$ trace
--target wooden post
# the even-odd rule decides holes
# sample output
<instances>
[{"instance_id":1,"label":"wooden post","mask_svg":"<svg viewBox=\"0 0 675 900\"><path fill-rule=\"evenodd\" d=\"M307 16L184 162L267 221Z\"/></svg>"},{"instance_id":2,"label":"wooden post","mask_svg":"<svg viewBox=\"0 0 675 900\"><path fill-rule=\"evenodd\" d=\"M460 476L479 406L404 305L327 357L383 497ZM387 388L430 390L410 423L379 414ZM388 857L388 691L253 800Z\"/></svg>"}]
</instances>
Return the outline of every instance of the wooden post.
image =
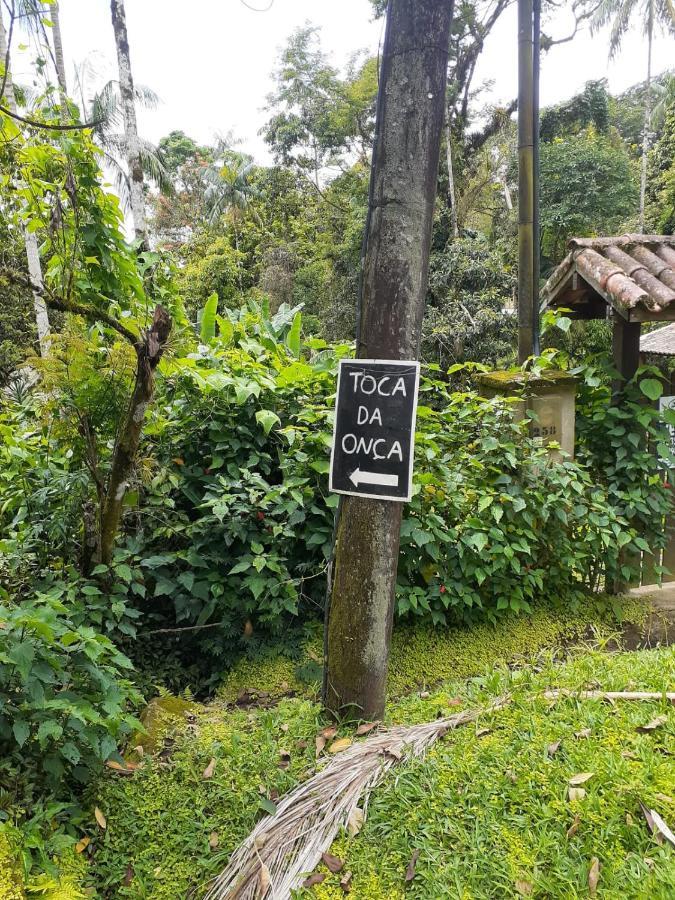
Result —
<instances>
[{"instance_id":1,"label":"wooden post","mask_svg":"<svg viewBox=\"0 0 675 900\"><path fill-rule=\"evenodd\" d=\"M613 318L613 358L614 366L620 374L620 380L613 385L615 395L619 395L624 384L632 378L639 366L640 322L629 322L619 314L615 312Z\"/></svg>"},{"instance_id":2,"label":"wooden post","mask_svg":"<svg viewBox=\"0 0 675 900\"><path fill-rule=\"evenodd\" d=\"M623 389L626 383L633 377L639 366L640 323L628 321L615 311L613 315L613 363L620 376L613 384L613 401L616 405L621 402ZM613 584L606 584L609 593L618 594L623 592L630 586L620 575ZM636 559L630 560L623 550L619 560L628 563L636 563Z\"/></svg>"},{"instance_id":3,"label":"wooden post","mask_svg":"<svg viewBox=\"0 0 675 900\"><path fill-rule=\"evenodd\" d=\"M370 210L363 278L363 292L357 356L364 358L411 359L418 357L427 281L430 244L443 122L451 10L448 0L389 0L380 76L375 142L371 172ZM327 619L324 703L333 714L372 718L383 715L387 669L393 616L402 506L397 502L344 497L337 526L335 556Z\"/></svg>"}]
</instances>

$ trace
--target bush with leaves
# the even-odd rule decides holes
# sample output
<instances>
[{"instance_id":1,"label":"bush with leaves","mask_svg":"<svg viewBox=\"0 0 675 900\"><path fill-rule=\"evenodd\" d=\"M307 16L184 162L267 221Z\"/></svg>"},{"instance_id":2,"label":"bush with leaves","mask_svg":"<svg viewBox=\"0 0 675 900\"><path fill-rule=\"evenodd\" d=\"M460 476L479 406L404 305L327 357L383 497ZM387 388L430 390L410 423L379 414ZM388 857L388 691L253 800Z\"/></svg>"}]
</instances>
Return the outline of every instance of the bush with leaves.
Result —
<instances>
[{"instance_id":1,"label":"bush with leaves","mask_svg":"<svg viewBox=\"0 0 675 900\"><path fill-rule=\"evenodd\" d=\"M283 306L273 319L252 302L248 308L219 315L209 308L203 311L201 350L168 364L157 413L148 427L158 465L141 500L134 554L147 630L184 629L183 646L226 665L240 650L256 651L265 637L286 638L288 625L320 615L336 498L326 491L336 367L349 348L311 339L301 350L298 313ZM569 603L596 589L604 577L615 577L622 547L635 551L636 533L591 469L575 461L556 462L529 436L527 422L515 423L507 402L451 391L439 367L429 366L423 375L418 422L415 494L404 515L397 595L398 615L423 617L437 624L483 616L495 619L507 611L528 611L538 598Z\"/></svg>"},{"instance_id":2,"label":"bush with leaves","mask_svg":"<svg viewBox=\"0 0 675 900\"><path fill-rule=\"evenodd\" d=\"M86 624L77 624L64 600L64 588L55 587L21 602L0 601L0 778L9 781L19 772L33 767L56 786L66 777L84 781L107 760L118 758L118 745L139 723L130 715L130 704L137 704L141 698L127 678L131 663L108 639Z\"/></svg>"},{"instance_id":3,"label":"bush with leaves","mask_svg":"<svg viewBox=\"0 0 675 900\"><path fill-rule=\"evenodd\" d=\"M632 550L637 554L656 552L665 545L667 538L664 526L665 518L672 508L672 489L664 470L672 466L672 452L665 426L675 424L675 415L668 409L661 415L654 404L663 393L663 384L659 369L643 366L623 389L620 403L612 401L611 374L606 365L590 363L582 371L583 377L579 387L577 424L579 461L593 472L596 482L606 490L608 505L626 520L636 532ZM625 556L622 562L621 580L629 581L635 574Z\"/></svg>"}]
</instances>

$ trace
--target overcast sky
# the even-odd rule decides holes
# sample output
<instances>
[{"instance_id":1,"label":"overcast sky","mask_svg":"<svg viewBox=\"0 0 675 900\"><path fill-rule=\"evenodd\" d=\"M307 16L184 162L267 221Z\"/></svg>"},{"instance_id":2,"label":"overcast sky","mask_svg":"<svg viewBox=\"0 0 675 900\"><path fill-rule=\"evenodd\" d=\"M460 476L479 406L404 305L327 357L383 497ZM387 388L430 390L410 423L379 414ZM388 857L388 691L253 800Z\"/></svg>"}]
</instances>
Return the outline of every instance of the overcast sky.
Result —
<instances>
[{"instance_id":1,"label":"overcast sky","mask_svg":"<svg viewBox=\"0 0 675 900\"><path fill-rule=\"evenodd\" d=\"M382 22L373 22L369 0L273 0L268 12L254 12L240 0L126 0L130 49L136 81L154 89L163 101L158 110L140 112L141 135L155 142L170 130L181 129L202 143L231 130L260 163L270 159L258 132L266 117L264 107L279 49L293 30L307 21L322 27L322 43L335 66L343 67L354 52L363 49L375 53L382 35ZM611 91L618 92L646 76L646 48L643 36L636 30L626 38L620 57L611 65L607 59L607 35L580 34L574 41L553 48L542 60L541 103L553 103L577 93L586 80L608 77ZM63 38L70 80L74 64L89 58L98 71L100 82L115 76L116 61L108 0L60 0ZM492 99L507 101L516 95L516 4L505 14L488 41L478 67L476 85L485 80L493 80ZM673 64L675 44L661 35L656 41L653 70L658 73ZM572 16L563 10L544 30L558 38L570 32ZM251 6L268 7L271 0L245 0Z\"/></svg>"}]
</instances>

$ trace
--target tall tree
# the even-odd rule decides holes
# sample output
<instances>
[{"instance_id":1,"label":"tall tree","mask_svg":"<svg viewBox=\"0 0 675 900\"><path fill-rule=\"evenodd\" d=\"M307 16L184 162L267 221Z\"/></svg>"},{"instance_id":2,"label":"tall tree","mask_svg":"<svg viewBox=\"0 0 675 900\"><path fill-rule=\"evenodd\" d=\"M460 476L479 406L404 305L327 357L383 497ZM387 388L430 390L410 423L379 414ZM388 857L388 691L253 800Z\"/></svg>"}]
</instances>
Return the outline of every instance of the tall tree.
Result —
<instances>
[{"instance_id":1,"label":"tall tree","mask_svg":"<svg viewBox=\"0 0 675 900\"><path fill-rule=\"evenodd\" d=\"M111 0L111 14L117 54L119 74L119 86L121 97L124 123L126 159L129 171L131 208L135 234L142 245L147 245L147 228L145 211L144 180L141 151L136 118L134 85L130 57L124 0Z\"/></svg>"},{"instance_id":2,"label":"tall tree","mask_svg":"<svg viewBox=\"0 0 675 900\"><path fill-rule=\"evenodd\" d=\"M67 113L67 95L68 91L60 21L60 9L59 0L54 0L49 10L49 14L52 24L52 36L54 51L54 62L57 75L57 79L61 95L62 106Z\"/></svg>"},{"instance_id":3,"label":"tall tree","mask_svg":"<svg viewBox=\"0 0 675 900\"><path fill-rule=\"evenodd\" d=\"M643 22L645 35L647 39L647 71L642 141L640 194L639 207L639 232L644 232L646 187L647 183L647 165L649 152L652 111L652 59L654 34L657 27L661 27L675 36L675 6L672 0L602 0L592 19L592 26L595 31L609 24L611 25L610 40L610 58L614 57L619 51L624 37L635 16Z\"/></svg>"},{"instance_id":4,"label":"tall tree","mask_svg":"<svg viewBox=\"0 0 675 900\"><path fill-rule=\"evenodd\" d=\"M48 354L50 341L50 327L47 307L42 293L43 281L38 243L36 233L24 227L24 240L26 252L27 264L32 289L34 310L40 351L43 356ZM4 102L12 113L16 113L17 107L11 73L11 51L2 13L2 8L0 8L0 65L3 69L0 93L0 102ZM13 27L14 22L12 20L9 28Z\"/></svg>"},{"instance_id":5,"label":"tall tree","mask_svg":"<svg viewBox=\"0 0 675 900\"><path fill-rule=\"evenodd\" d=\"M448 0L389 0L376 118L376 137L372 164L357 355L365 358L398 359L418 358L444 115L448 43L451 18ZM324 703L335 714L377 718L383 713L394 602L402 509L400 504L389 501L345 497L337 522L335 557L326 628Z\"/></svg>"}]
</instances>

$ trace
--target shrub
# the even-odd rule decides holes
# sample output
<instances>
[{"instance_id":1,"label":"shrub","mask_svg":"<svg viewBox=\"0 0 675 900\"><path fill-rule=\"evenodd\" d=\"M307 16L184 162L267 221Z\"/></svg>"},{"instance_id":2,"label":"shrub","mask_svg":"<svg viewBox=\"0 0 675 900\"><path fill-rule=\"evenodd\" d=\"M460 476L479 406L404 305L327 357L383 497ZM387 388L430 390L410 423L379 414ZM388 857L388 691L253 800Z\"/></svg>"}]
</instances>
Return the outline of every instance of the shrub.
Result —
<instances>
[{"instance_id":1,"label":"shrub","mask_svg":"<svg viewBox=\"0 0 675 900\"><path fill-rule=\"evenodd\" d=\"M55 589L18 605L7 601L0 603L0 767L3 778L13 771L35 767L54 785L69 777L84 781L107 760L117 757L117 743L139 723L129 714L129 706L141 699L124 674L132 664L108 639L86 624L75 624L60 596L61 591Z\"/></svg>"}]
</instances>

